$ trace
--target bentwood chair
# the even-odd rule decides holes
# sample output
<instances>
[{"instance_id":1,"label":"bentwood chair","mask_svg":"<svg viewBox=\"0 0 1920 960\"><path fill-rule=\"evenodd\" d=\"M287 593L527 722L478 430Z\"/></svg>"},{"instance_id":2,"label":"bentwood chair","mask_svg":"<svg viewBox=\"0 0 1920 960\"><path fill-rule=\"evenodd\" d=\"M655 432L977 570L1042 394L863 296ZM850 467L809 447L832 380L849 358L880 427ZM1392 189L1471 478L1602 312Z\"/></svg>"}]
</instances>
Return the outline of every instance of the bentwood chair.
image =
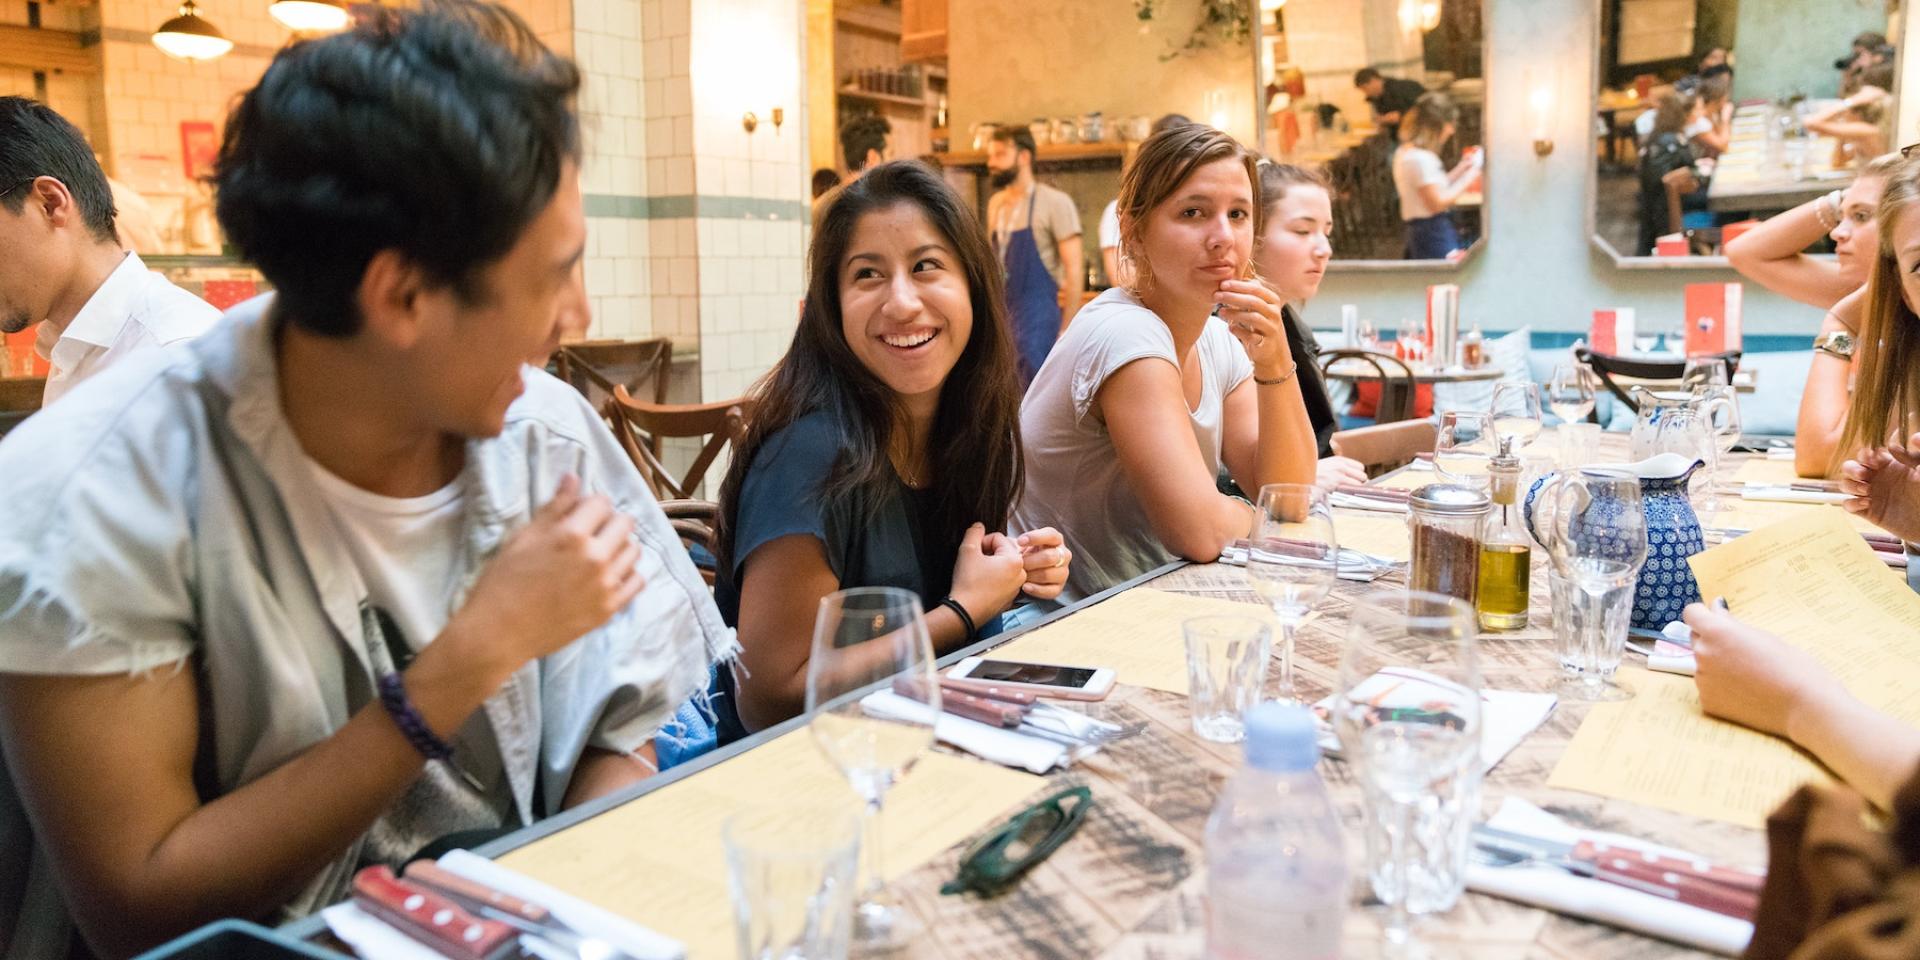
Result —
<instances>
[{"instance_id":1,"label":"bentwood chair","mask_svg":"<svg viewBox=\"0 0 1920 960\"><path fill-rule=\"evenodd\" d=\"M573 386L597 409L611 396L616 386L625 386L631 395L651 398L652 403L665 404L667 396L673 342L668 337L638 340L605 340L585 341L563 345L553 358L554 375Z\"/></svg>"},{"instance_id":2,"label":"bentwood chair","mask_svg":"<svg viewBox=\"0 0 1920 960\"><path fill-rule=\"evenodd\" d=\"M1412 462L1418 454L1434 452L1438 428L1428 420L1405 420L1335 432L1330 439L1333 454L1359 461L1365 467L1369 477L1379 476Z\"/></svg>"},{"instance_id":3,"label":"bentwood chair","mask_svg":"<svg viewBox=\"0 0 1920 960\"><path fill-rule=\"evenodd\" d=\"M714 584L716 535L719 508L717 503L711 500L671 499L660 504L670 523L693 559L696 567L709 587Z\"/></svg>"},{"instance_id":4,"label":"bentwood chair","mask_svg":"<svg viewBox=\"0 0 1920 960\"><path fill-rule=\"evenodd\" d=\"M1727 381L1731 384L1743 351L1733 351L1690 358L1677 358L1670 360L1643 360L1598 353L1585 346L1575 348L1575 360L1590 367L1610 393L1637 415L1639 408L1631 393L1631 384L1622 385L1615 378L1671 383L1683 382L1688 360L1718 360L1725 368Z\"/></svg>"},{"instance_id":5,"label":"bentwood chair","mask_svg":"<svg viewBox=\"0 0 1920 960\"><path fill-rule=\"evenodd\" d=\"M1380 396L1375 416L1376 423L1382 424L1410 419L1414 407L1416 380L1412 370L1405 362L1389 354L1354 348L1323 350L1318 357L1324 379L1335 364L1346 361L1350 364L1361 363L1372 367L1372 379L1380 382Z\"/></svg>"},{"instance_id":6,"label":"bentwood chair","mask_svg":"<svg viewBox=\"0 0 1920 960\"><path fill-rule=\"evenodd\" d=\"M746 436L747 408L744 398L705 404L671 405L635 400L624 385L615 385L612 395L602 409L619 442L660 501L693 499L712 464L730 443L738 443ZM670 438L705 438L689 468L677 478L659 453L661 441Z\"/></svg>"}]
</instances>

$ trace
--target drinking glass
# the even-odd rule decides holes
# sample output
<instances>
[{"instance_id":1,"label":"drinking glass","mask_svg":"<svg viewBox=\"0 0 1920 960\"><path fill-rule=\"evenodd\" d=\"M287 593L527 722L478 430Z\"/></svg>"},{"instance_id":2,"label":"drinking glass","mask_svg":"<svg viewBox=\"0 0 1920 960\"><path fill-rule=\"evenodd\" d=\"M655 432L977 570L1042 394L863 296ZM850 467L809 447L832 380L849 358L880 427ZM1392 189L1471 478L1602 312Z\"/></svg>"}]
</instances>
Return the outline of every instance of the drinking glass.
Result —
<instances>
[{"instance_id":1,"label":"drinking glass","mask_svg":"<svg viewBox=\"0 0 1920 960\"><path fill-rule=\"evenodd\" d=\"M816 621L806 679L806 708L811 732L823 753L844 775L865 804L865 886L855 912L853 942L862 954L897 949L919 932L919 924L887 889L881 855L879 817L885 792L933 745L935 724L940 714L940 694L931 642L920 601L912 592L893 587L865 587L837 591L822 599ZM862 709L862 697L877 690L891 690L898 698L881 717Z\"/></svg>"},{"instance_id":2,"label":"drinking glass","mask_svg":"<svg viewBox=\"0 0 1920 960\"><path fill-rule=\"evenodd\" d=\"M1563 424L1582 423L1591 413L1595 404L1596 394L1591 371L1583 365L1569 362L1555 365L1546 387L1546 400L1551 410Z\"/></svg>"},{"instance_id":3,"label":"drinking glass","mask_svg":"<svg viewBox=\"0 0 1920 960\"><path fill-rule=\"evenodd\" d=\"M1296 632L1315 606L1329 594L1338 575L1338 547L1332 512L1326 491L1313 485L1283 483L1263 485L1259 492L1249 544L1247 575L1253 587L1274 609L1281 631L1279 700L1297 701L1293 664Z\"/></svg>"},{"instance_id":4,"label":"drinking glass","mask_svg":"<svg viewBox=\"0 0 1920 960\"><path fill-rule=\"evenodd\" d=\"M1455 598L1412 590L1379 594L1353 607L1331 710L1343 753L1355 769L1364 790L1368 879L1375 896L1388 907L1384 933L1389 956L1414 954L1411 917L1450 910L1462 893L1470 830L1478 812L1478 789L1481 777L1482 704L1473 607Z\"/></svg>"},{"instance_id":5,"label":"drinking glass","mask_svg":"<svg viewBox=\"0 0 1920 960\"><path fill-rule=\"evenodd\" d=\"M857 876L860 823L849 807L781 804L744 810L728 817L722 828L740 957L744 960L829 960L848 956L852 923L852 895Z\"/></svg>"},{"instance_id":6,"label":"drinking glass","mask_svg":"<svg viewBox=\"0 0 1920 960\"><path fill-rule=\"evenodd\" d=\"M1611 681L1624 645L1634 590L1647 553L1647 527L1638 477L1623 471L1591 467L1555 476L1536 495L1535 521L1552 566L1553 628L1564 676L1561 696L1584 701L1624 699L1625 693Z\"/></svg>"},{"instance_id":7,"label":"drinking glass","mask_svg":"<svg viewBox=\"0 0 1920 960\"><path fill-rule=\"evenodd\" d=\"M1537 386L1530 382L1503 381L1496 384L1492 396L1489 411L1492 415L1497 448L1503 445L1516 454L1542 431L1541 398Z\"/></svg>"},{"instance_id":8,"label":"drinking glass","mask_svg":"<svg viewBox=\"0 0 1920 960\"><path fill-rule=\"evenodd\" d=\"M1710 461L1705 484L1704 513L1701 518L1703 525L1711 526L1711 520L1720 507L1721 479L1718 475L1718 467L1740 442L1743 431L1737 391L1727 383L1704 382L1694 384L1693 393L1701 402L1699 406L1717 455ZM1713 369L1724 376L1724 367L1716 363Z\"/></svg>"},{"instance_id":9,"label":"drinking glass","mask_svg":"<svg viewBox=\"0 0 1920 960\"><path fill-rule=\"evenodd\" d=\"M1726 362L1719 358L1695 357L1686 359L1683 369L1682 385L1691 388L1707 385L1728 386L1729 382Z\"/></svg>"},{"instance_id":10,"label":"drinking glass","mask_svg":"<svg viewBox=\"0 0 1920 960\"><path fill-rule=\"evenodd\" d=\"M1437 470L1447 481L1485 490L1490 482L1490 464L1497 447L1490 413L1454 411L1443 414L1436 438L1434 462Z\"/></svg>"},{"instance_id":11,"label":"drinking glass","mask_svg":"<svg viewBox=\"0 0 1920 960\"><path fill-rule=\"evenodd\" d=\"M1653 430L1652 453L1678 453L1690 460L1697 460L1705 464L1704 468L1695 472L1689 483L1687 495L1703 526L1711 526L1718 504L1713 494L1720 449L1705 405L1695 405L1663 411Z\"/></svg>"},{"instance_id":12,"label":"drinking glass","mask_svg":"<svg viewBox=\"0 0 1920 960\"><path fill-rule=\"evenodd\" d=\"M1270 627L1260 620L1250 617L1226 615L1186 619L1182 625L1189 682L1189 705L1195 734L1212 742L1235 743L1245 739L1244 714L1258 703L1272 644Z\"/></svg>"}]
</instances>

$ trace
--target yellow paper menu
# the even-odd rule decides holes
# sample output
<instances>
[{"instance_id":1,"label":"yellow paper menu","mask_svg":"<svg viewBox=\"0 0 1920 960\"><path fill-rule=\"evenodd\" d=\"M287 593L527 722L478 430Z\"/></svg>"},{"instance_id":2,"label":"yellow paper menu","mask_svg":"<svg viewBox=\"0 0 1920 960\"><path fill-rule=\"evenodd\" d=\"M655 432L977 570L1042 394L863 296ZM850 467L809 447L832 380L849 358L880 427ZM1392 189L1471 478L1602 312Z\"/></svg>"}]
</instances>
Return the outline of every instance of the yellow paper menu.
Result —
<instances>
[{"instance_id":1,"label":"yellow paper menu","mask_svg":"<svg viewBox=\"0 0 1920 960\"><path fill-rule=\"evenodd\" d=\"M1920 723L1920 599L1900 576L1881 563L1838 510L1816 509L1693 556L1689 561L1706 598L1724 597L1735 614L1808 651L1865 702L1907 722ZM1824 770L1786 741L1702 715L1692 680L1623 668L1621 681L1639 693L1633 701L1594 706L1551 776L1550 785L1615 797L1757 828L1776 805L1802 783L1828 778Z\"/></svg>"},{"instance_id":2,"label":"yellow paper menu","mask_svg":"<svg viewBox=\"0 0 1920 960\"><path fill-rule=\"evenodd\" d=\"M500 858L502 864L686 943L689 960L728 960L737 954L721 829L726 818L738 809L771 805L843 804L851 815L860 805L848 783L824 758L806 729L800 729ZM905 875L983 829L1007 817L1046 782L1039 777L962 757L930 752L887 794L881 825L885 868L890 879Z\"/></svg>"},{"instance_id":3,"label":"yellow paper menu","mask_svg":"<svg viewBox=\"0 0 1920 960\"><path fill-rule=\"evenodd\" d=\"M1192 617L1225 614L1256 617L1273 623L1272 610L1264 605L1185 595L1137 587L1022 636L994 650L989 655L997 659L1116 669L1116 682L1186 695L1188 690L1182 621Z\"/></svg>"}]
</instances>

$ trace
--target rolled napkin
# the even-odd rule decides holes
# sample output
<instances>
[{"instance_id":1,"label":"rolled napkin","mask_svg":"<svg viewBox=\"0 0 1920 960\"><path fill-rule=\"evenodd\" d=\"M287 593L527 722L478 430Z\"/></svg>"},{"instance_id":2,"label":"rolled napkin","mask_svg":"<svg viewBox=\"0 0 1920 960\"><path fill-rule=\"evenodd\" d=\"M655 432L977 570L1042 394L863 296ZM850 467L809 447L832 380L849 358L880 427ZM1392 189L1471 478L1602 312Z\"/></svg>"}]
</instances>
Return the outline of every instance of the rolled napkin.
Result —
<instances>
[{"instance_id":1,"label":"rolled napkin","mask_svg":"<svg viewBox=\"0 0 1920 960\"><path fill-rule=\"evenodd\" d=\"M949 713L943 713L936 722L935 735L941 741L989 761L1043 775L1056 768L1063 768L1091 752L1093 748L1071 748L1059 742L993 726ZM870 715L885 718L924 717L924 708L916 701L888 690L870 694L861 700L861 708Z\"/></svg>"},{"instance_id":2,"label":"rolled napkin","mask_svg":"<svg viewBox=\"0 0 1920 960\"><path fill-rule=\"evenodd\" d=\"M1468 866L1465 885L1471 890L1640 933L1727 956L1738 956L1754 933L1752 923L1604 881L1580 877L1551 866L1516 865L1503 867L1474 864ZM1622 835L1581 830L1519 798L1508 797L1487 824L1498 829L1573 845L1585 840L1616 846L1628 846L1690 859L1696 855Z\"/></svg>"},{"instance_id":3,"label":"rolled napkin","mask_svg":"<svg viewBox=\"0 0 1920 960\"><path fill-rule=\"evenodd\" d=\"M1741 499L1746 500L1817 504L1838 504L1850 499L1848 494L1816 490L1798 489L1785 485L1764 485L1746 484L1741 491Z\"/></svg>"}]
</instances>

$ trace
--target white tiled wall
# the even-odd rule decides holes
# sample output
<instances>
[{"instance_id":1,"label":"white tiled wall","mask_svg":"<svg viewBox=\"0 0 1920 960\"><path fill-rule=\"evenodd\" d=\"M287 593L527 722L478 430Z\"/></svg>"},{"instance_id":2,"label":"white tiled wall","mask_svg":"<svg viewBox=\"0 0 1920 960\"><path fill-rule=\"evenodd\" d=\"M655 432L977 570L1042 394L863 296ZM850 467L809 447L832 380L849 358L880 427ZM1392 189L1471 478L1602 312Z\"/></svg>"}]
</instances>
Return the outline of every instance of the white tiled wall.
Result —
<instances>
[{"instance_id":1,"label":"white tiled wall","mask_svg":"<svg viewBox=\"0 0 1920 960\"><path fill-rule=\"evenodd\" d=\"M583 190L590 195L624 198L648 195L646 110L640 87L648 62L640 31L641 0L519 0L523 4L564 4L571 27L569 45L584 75L580 105L584 136ZM592 337L630 339L663 334L649 300L652 290L648 258L653 245L647 221L624 216L590 216L588 221L589 245L586 261L586 282L594 313ZM549 10L536 15L556 20L561 13Z\"/></svg>"}]
</instances>

